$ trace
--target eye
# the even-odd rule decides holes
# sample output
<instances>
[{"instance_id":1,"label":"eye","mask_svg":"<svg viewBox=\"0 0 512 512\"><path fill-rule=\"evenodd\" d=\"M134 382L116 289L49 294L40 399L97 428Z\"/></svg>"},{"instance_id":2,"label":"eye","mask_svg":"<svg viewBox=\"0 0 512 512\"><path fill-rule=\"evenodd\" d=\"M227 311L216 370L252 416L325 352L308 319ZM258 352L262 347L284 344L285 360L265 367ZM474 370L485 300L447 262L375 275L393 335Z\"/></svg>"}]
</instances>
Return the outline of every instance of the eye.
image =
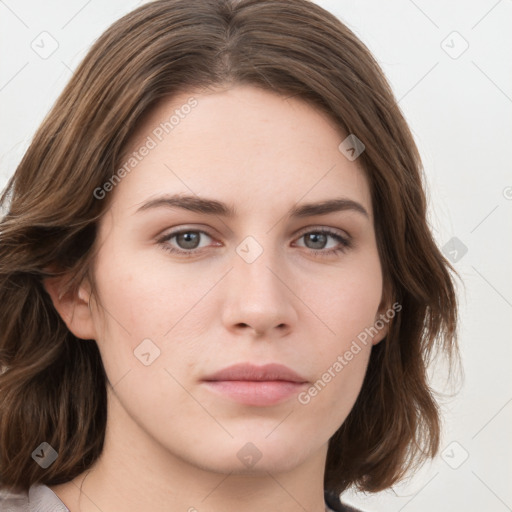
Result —
<instances>
[{"instance_id":1,"label":"eye","mask_svg":"<svg viewBox=\"0 0 512 512\"><path fill-rule=\"evenodd\" d=\"M209 234L201 230L187 229L181 229L167 234L157 241L168 252L184 256L193 256L200 252L204 248L210 245L213 239ZM296 244L300 247L306 247L316 256L327 256L345 252L353 246L350 237L345 237L336 232L323 228L321 229L311 230L302 234L298 240L304 239L304 245ZM218 243L215 245L222 245Z\"/></svg>"},{"instance_id":2,"label":"eye","mask_svg":"<svg viewBox=\"0 0 512 512\"><path fill-rule=\"evenodd\" d=\"M304 239L304 244L303 246L308 248L312 251L314 255L322 256L331 255L342 252L345 252L352 247L352 242L350 238L343 236L336 232L324 228L307 232L302 234L299 239ZM329 238L335 242L329 245Z\"/></svg>"},{"instance_id":3,"label":"eye","mask_svg":"<svg viewBox=\"0 0 512 512\"><path fill-rule=\"evenodd\" d=\"M206 238L211 240L212 239L206 232L199 230L184 229L172 232L159 239L158 241L164 249L172 253L185 255L186 256L192 256L194 255L209 244L201 245L202 239Z\"/></svg>"}]
</instances>

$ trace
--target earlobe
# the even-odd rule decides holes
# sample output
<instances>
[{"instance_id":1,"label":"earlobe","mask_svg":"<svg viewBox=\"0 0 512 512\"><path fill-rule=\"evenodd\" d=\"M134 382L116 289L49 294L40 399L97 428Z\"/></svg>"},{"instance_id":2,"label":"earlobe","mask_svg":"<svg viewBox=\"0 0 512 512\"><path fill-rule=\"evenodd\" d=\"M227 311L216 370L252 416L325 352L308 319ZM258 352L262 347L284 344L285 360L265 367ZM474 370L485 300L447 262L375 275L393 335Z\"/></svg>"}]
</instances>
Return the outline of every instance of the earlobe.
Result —
<instances>
[{"instance_id":1,"label":"earlobe","mask_svg":"<svg viewBox=\"0 0 512 512\"><path fill-rule=\"evenodd\" d=\"M77 337L86 340L95 339L96 336L90 303L91 292L88 282L84 280L77 290L63 291L70 276L62 275L64 276L51 277L43 279L43 285L49 295L56 310L71 332Z\"/></svg>"},{"instance_id":2,"label":"earlobe","mask_svg":"<svg viewBox=\"0 0 512 512\"><path fill-rule=\"evenodd\" d=\"M387 336L389 329L388 323L380 317L378 316L376 319L374 326L378 331L376 335L372 338L372 345L376 345L379 343Z\"/></svg>"},{"instance_id":3,"label":"earlobe","mask_svg":"<svg viewBox=\"0 0 512 512\"><path fill-rule=\"evenodd\" d=\"M389 321L388 312L391 308L391 304L390 295L388 291L384 291L374 322L374 327L377 331L376 335L372 338L372 345L376 345L384 339L387 335L389 331Z\"/></svg>"}]
</instances>

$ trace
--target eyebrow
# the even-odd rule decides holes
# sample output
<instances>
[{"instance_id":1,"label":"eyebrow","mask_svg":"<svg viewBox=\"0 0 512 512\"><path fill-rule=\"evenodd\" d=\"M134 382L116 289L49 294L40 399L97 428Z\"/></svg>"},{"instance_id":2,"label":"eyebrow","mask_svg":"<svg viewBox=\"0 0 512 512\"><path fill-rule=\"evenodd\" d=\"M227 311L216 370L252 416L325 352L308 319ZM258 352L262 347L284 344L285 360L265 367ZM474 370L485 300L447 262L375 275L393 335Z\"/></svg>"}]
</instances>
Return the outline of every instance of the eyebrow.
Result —
<instances>
[{"instance_id":1,"label":"eyebrow","mask_svg":"<svg viewBox=\"0 0 512 512\"><path fill-rule=\"evenodd\" d=\"M231 218L236 216L236 211L234 207L220 201L191 195L166 195L149 200L141 205L135 213L161 207L174 208L179 208L203 214L220 216ZM359 213L368 218L370 217L366 209L359 203L353 200L346 198L335 198L318 202L295 205L288 213L289 217L300 218L321 215L326 215L334 212L345 211L353 211Z\"/></svg>"}]
</instances>

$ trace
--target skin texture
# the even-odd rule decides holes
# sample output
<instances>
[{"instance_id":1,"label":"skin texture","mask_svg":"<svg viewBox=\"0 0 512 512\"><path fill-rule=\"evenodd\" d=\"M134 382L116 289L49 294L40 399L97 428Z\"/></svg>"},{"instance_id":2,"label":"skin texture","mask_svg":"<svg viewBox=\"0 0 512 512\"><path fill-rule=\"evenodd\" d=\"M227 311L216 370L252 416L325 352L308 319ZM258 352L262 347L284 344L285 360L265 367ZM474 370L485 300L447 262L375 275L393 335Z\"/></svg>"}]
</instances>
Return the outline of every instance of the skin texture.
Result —
<instances>
[{"instance_id":1,"label":"skin texture","mask_svg":"<svg viewBox=\"0 0 512 512\"><path fill-rule=\"evenodd\" d=\"M346 136L327 116L305 102L246 85L198 91L187 91L161 103L144 119L126 154L138 150L150 135L158 144L111 191L113 202L101 221L94 269L97 295L91 294L91 284L84 281L77 295L59 297L60 280L45 283L57 309L75 336L97 341L108 377L108 420L104 451L92 470L65 484L51 487L72 512L154 511L324 511L323 478L328 441L348 415L361 388L372 345L379 342L388 330L384 328L305 406L294 395L275 406L247 406L211 391L200 379L233 363L248 362L259 365L275 362L285 364L313 384L389 306L383 302L382 274L375 237L369 185L357 161L349 161L337 147ZM237 210L233 218L162 206L136 212L143 203L165 193L194 195L226 202ZM288 211L296 205L342 197L359 202L369 216L350 210L301 218L289 218ZM176 237L161 243L160 238L184 227L193 232L203 231L196 254L191 257L170 253L166 248L193 251ZM152 132L193 96L198 103L160 142ZM305 235L325 228L352 240L352 247L334 254L324 253L341 245L332 236L315 242ZM148 367L133 354L137 347L148 337L161 353ZM252 467L244 464L236 454L243 448L256 453L251 442L262 456ZM236 250L249 235L259 244L241 245L253 256L260 246L262 253L250 264Z\"/></svg>"}]
</instances>

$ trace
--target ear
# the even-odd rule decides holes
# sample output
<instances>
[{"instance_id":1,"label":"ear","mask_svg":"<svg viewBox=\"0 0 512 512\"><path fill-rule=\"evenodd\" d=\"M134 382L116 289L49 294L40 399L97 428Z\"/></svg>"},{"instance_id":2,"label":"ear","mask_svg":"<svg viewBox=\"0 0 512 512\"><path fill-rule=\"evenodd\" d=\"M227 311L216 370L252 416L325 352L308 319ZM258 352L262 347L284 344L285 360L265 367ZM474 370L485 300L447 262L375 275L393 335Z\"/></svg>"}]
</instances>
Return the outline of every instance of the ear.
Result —
<instances>
[{"instance_id":1,"label":"ear","mask_svg":"<svg viewBox=\"0 0 512 512\"><path fill-rule=\"evenodd\" d=\"M381 302L374 320L374 327L378 332L372 339L372 345L375 345L382 341L387 335L389 331L389 324L395 313L394 309L391 306L391 294L388 286L386 286L383 292Z\"/></svg>"},{"instance_id":2,"label":"ear","mask_svg":"<svg viewBox=\"0 0 512 512\"><path fill-rule=\"evenodd\" d=\"M66 275L44 278L43 285L50 296L55 308L69 329L76 337L86 340L96 339L96 332L90 307L91 289L89 282L85 278L76 291L70 291L64 292L65 286L69 280L70 276Z\"/></svg>"}]
</instances>

